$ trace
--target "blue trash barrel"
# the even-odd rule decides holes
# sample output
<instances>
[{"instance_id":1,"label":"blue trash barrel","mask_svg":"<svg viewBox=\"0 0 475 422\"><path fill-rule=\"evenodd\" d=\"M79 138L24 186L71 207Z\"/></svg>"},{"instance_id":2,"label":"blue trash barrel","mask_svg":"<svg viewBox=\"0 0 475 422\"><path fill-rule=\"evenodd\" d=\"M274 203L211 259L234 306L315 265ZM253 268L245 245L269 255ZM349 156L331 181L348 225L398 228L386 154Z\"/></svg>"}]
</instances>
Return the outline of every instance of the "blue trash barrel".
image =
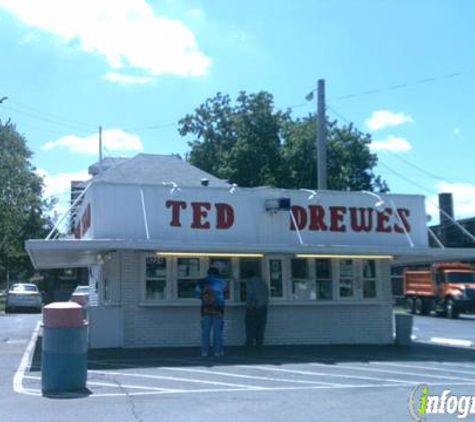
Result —
<instances>
[{"instance_id":1,"label":"blue trash barrel","mask_svg":"<svg viewBox=\"0 0 475 422\"><path fill-rule=\"evenodd\" d=\"M87 333L87 322L84 318L84 310L79 304L72 302L58 302L47 305L43 309L42 365L41 381L43 394L51 393L79 391L86 389L87 375L87 352L88 348Z\"/></svg>"}]
</instances>

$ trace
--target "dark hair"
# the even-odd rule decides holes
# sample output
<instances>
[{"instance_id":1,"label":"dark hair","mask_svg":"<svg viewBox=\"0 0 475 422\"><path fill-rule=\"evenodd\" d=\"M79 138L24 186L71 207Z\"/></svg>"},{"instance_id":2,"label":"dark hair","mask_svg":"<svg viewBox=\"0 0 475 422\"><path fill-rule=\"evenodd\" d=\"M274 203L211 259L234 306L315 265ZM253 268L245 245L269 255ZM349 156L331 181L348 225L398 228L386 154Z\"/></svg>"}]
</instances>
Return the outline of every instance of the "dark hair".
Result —
<instances>
[{"instance_id":1,"label":"dark hair","mask_svg":"<svg viewBox=\"0 0 475 422\"><path fill-rule=\"evenodd\" d=\"M208 275L213 275L217 276L219 275L219 271L216 267L210 266L212 267L209 267L208 271Z\"/></svg>"}]
</instances>

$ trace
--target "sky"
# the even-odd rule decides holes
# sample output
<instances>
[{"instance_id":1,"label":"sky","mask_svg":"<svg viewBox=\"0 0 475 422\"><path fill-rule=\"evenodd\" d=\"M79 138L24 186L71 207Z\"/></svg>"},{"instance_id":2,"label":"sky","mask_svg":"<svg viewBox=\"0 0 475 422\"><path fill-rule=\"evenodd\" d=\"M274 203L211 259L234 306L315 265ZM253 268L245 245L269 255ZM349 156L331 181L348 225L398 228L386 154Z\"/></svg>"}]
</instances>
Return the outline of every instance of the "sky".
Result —
<instances>
[{"instance_id":1,"label":"sky","mask_svg":"<svg viewBox=\"0 0 475 422\"><path fill-rule=\"evenodd\" d=\"M437 222L437 192L453 192L456 218L475 217L475 179L474 174L475 140L475 32L473 25L475 2L468 0L398 0L327 0L261 1L175 0L154 1L134 0L0 0L0 97L8 97L0 106L0 121L10 119L26 138L33 155L32 162L46 182L45 195L59 198L58 207L66 207L70 180L87 179L87 167L98 159L98 127L103 126L104 156L133 156L139 152L186 155L189 139L179 136L177 122L219 91L235 98L240 91L253 93L264 90L273 94L277 110L291 108L293 117L303 117L316 110L316 103L304 99L316 87L318 78L326 81L327 116L343 125L352 122L359 130L372 135L371 149L379 158L375 172L385 179L393 193L426 195L428 211Z\"/></svg>"}]
</instances>

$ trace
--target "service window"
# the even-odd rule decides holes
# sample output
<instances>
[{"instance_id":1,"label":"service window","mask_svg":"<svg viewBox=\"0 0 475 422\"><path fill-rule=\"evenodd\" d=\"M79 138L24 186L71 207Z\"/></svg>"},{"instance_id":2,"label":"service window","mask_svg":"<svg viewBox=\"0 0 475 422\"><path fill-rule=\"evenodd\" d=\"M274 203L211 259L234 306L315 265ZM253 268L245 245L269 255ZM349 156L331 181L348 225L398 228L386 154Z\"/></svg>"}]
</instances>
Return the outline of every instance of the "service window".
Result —
<instances>
[{"instance_id":1,"label":"service window","mask_svg":"<svg viewBox=\"0 0 475 422\"><path fill-rule=\"evenodd\" d=\"M201 272L201 263L199 258L177 258L177 269L178 291L178 298L194 298L194 294L196 285L202 277Z\"/></svg>"},{"instance_id":2,"label":"service window","mask_svg":"<svg viewBox=\"0 0 475 422\"><path fill-rule=\"evenodd\" d=\"M231 296L232 274L232 258L217 257L213 257L209 259L209 267L214 267L218 269L220 278L227 283L227 288L225 291L225 299L228 300L232 297Z\"/></svg>"},{"instance_id":3,"label":"service window","mask_svg":"<svg viewBox=\"0 0 475 422\"><path fill-rule=\"evenodd\" d=\"M250 278L252 274L256 274L258 277L262 277L261 270L261 260L252 258L242 258L239 263L240 269L240 280L239 287L240 293L239 295L240 301L246 301L246 281Z\"/></svg>"},{"instance_id":4,"label":"service window","mask_svg":"<svg viewBox=\"0 0 475 422\"><path fill-rule=\"evenodd\" d=\"M316 299L316 294L315 281L309 279L309 261L305 259L296 258L291 260L291 269L292 291L292 299L299 300L309 300Z\"/></svg>"},{"instance_id":5,"label":"service window","mask_svg":"<svg viewBox=\"0 0 475 422\"><path fill-rule=\"evenodd\" d=\"M162 300L166 299L167 269L167 262L165 258L153 257L146 257L146 291L145 295L147 300Z\"/></svg>"},{"instance_id":6,"label":"service window","mask_svg":"<svg viewBox=\"0 0 475 422\"><path fill-rule=\"evenodd\" d=\"M275 298L283 298L283 268L281 259L270 259L269 262L270 286L270 297Z\"/></svg>"},{"instance_id":7,"label":"service window","mask_svg":"<svg viewBox=\"0 0 475 422\"><path fill-rule=\"evenodd\" d=\"M332 259L315 259L315 275L317 295L317 299L322 300L333 300L333 282Z\"/></svg>"},{"instance_id":8,"label":"service window","mask_svg":"<svg viewBox=\"0 0 475 422\"><path fill-rule=\"evenodd\" d=\"M362 265L363 265L362 269L363 289L363 299L373 299L377 297L377 288L376 265L376 260L363 260Z\"/></svg>"},{"instance_id":9,"label":"service window","mask_svg":"<svg viewBox=\"0 0 475 422\"><path fill-rule=\"evenodd\" d=\"M354 297L355 288L354 287L355 281L355 277L354 260L339 260L339 297L343 299L352 298Z\"/></svg>"}]
</instances>

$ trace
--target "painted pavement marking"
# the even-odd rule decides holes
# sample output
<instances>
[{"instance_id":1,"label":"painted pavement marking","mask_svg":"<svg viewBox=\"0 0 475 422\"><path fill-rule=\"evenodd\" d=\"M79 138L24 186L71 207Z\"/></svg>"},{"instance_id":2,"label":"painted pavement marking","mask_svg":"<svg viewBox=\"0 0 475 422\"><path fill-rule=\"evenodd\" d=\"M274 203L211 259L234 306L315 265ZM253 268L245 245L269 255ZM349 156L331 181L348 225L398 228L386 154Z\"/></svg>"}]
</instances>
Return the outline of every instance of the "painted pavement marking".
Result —
<instances>
[{"instance_id":1,"label":"painted pavement marking","mask_svg":"<svg viewBox=\"0 0 475 422\"><path fill-rule=\"evenodd\" d=\"M231 387L236 387L244 389L255 390L259 390L263 388L259 386L239 384L234 384L215 381L200 380L187 378L174 377L157 375L153 375L133 373L120 372L102 371L92 370L88 372L99 374L119 376L134 377L153 379L158 379L174 381L194 383L210 384Z\"/></svg>"},{"instance_id":2,"label":"painted pavement marking","mask_svg":"<svg viewBox=\"0 0 475 422\"><path fill-rule=\"evenodd\" d=\"M316 376L323 376L340 378L349 379L357 379L375 381L389 381L400 384L409 384L411 385L415 383L413 382L402 380L395 380L380 378L373 377L361 376L338 374L332 374L320 372L299 370L295 369L273 368L274 367L263 366L239 365L239 367L248 368L252 368L272 371L290 373L305 375Z\"/></svg>"},{"instance_id":3,"label":"painted pavement marking","mask_svg":"<svg viewBox=\"0 0 475 422\"><path fill-rule=\"evenodd\" d=\"M23 386L23 378L27 369L31 362L32 355L34 350L39 333L41 325L41 323L39 320L33 332L27 347L23 355L19 365L13 379L13 390L17 393L31 395L39 395L35 392L32 392L31 389L25 388Z\"/></svg>"},{"instance_id":4,"label":"painted pavement marking","mask_svg":"<svg viewBox=\"0 0 475 422\"><path fill-rule=\"evenodd\" d=\"M419 373L402 371L398 371L382 369L370 368L366 368L354 366L344 365L340 365L340 368L347 369L365 371L383 373L387 373L403 375L410 376L419 376L425 378L429 378L446 379L460 381L475 382L475 379L458 377L454 377L446 375L429 375L425 373ZM315 366L319 366L320 364L311 363L308 365Z\"/></svg>"}]
</instances>

